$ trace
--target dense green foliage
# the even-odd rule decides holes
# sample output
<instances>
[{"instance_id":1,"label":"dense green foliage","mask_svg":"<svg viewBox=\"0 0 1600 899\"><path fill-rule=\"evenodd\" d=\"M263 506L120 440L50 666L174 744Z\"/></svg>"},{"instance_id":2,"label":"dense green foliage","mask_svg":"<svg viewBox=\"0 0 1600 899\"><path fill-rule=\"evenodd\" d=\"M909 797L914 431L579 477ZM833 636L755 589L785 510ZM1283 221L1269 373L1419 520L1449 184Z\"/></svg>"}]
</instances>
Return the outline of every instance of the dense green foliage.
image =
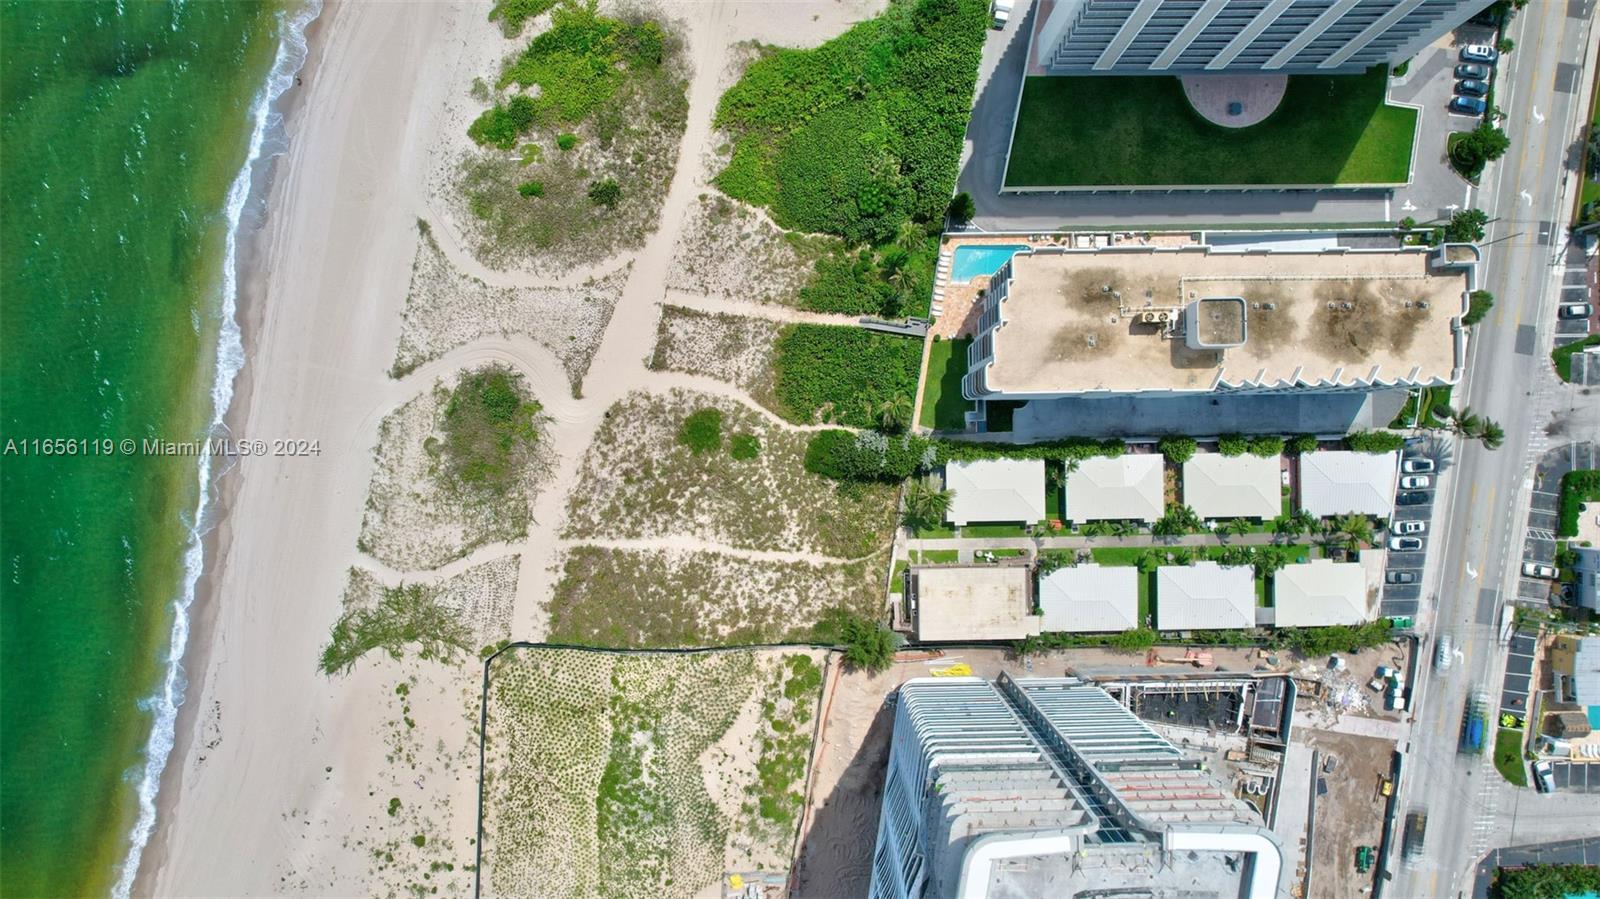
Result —
<instances>
[{"instance_id":1,"label":"dense green foliage","mask_svg":"<svg viewBox=\"0 0 1600 899\"><path fill-rule=\"evenodd\" d=\"M460 619L458 611L437 603L436 590L420 583L384 589L375 607L348 610L334 625L329 643L320 655L319 668L326 674L347 673L362 655L373 649L383 649L391 658L398 659L405 645L416 643L421 659L448 659L458 650L468 651L471 631Z\"/></svg>"},{"instance_id":2,"label":"dense green foliage","mask_svg":"<svg viewBox=\"0 0 1600 899\"><path fill-rule=\"evenodd\" d=\"M1222 455L1231 457L1244 455L1249 450L1249 441L1243 435L1235 434L1229 434L1220 436L1218 443L1218 450Z\"/></svg>"},{"instance_id":3,"label":"dense green foliage","mask_svg":"<svg viewBox=\"0 0 1600 899\"><path fill-rule=\"evenodd\" d=\"M1463 324L1474 325L1482 321L1493 307L1495 300L1494 296L1489 290L1473 290L1469 295L1469 309L1462 319Z\"/></svg>"},{"instance_id":4,"label":"dense green foliage","mask_svg":"<svg viewBox=\"0 0 1600 899\"><path fill-rule=\"evenodd\" d=\"M1505 132L1488 121L1484 121L1472 131L1452 134L1448 141L1448 154L1452 165L1461 175L1475 182L1481 174L1487 162L1499 159L1508 150L1510 142Z\"/></svg>"},{"instance_id":5,"label":"dense green foliage","mask_svg":"<svg viewBox=\"0 0 1600 899\"><path fill-rule=\"evenodd\" d=\"M1279 456L1284 452L1285 442L1282 437L1272 436L1259 436L1250 439L1248 443L1248 451L1253 455L1264 457L1272 457Z\"/></svg>"},{"instance_id":6,"label":"dense green foliage","mask_svg":"<svg viewBox=\"0 0 1600 899\"><path fill-rule=\"evenodd\" d=\"M799 324L785 327L774 350L775 392L783 415L793 421L810 422L819 419L859 427L876 426L875 409L899 396L914 397L921 363L921 344L914 340L853 327Z\"/></svg>"},{"instance_id":7,"label":"dense green foliage","mask_svg":"<svg viewBox=\"0 0 1600 899\"><path fill-rule=\"evenodd\" d=\"M715 183L730 196L771 208L775 219L784 227L837 234L853 242L886 240L908 220L931 222L942 217L952 191L988 21L986 4L978 0L898 0L880 17L864 22L816 49L770 49L720 101L715 124L734 136L733 156Z\"/></svg>"},{"instance_id":8,"label":"dense green foliage","mask_svg":"<svg viewBox=\"0 0 1600 899\"><path fill-rule=\"evenodd\" d=\"M1487 213L1480 209L1470 208L1456 211L1443 230L1443 239L1448 242L1472 242L1481 241L1485 235L1485 228L1488 222Z\"/></svg>"},{"instance_id":9,"label":"dense green foliage","mask_svg":"<svg viewBox=\"0 0 1600 899\"><path fill-rule=\"evenodd\" d=\"M1359 75L1291 75L1279 108L1258 125L1224 129L1201 118L1188 101L1179 80L1170 76L1086 77L1030 76L1025 79L1005 182L1007 186L1174 185L1226 185L1404 183L1408 178L1419 110L1386 104L1387 76L1382 66Z\"/></svg>"},{"instance_id":10,"label":"dense green foliage","mask_svg":"<svg viewBox=\"0 0 1600 899\"><path fill-rule=\"evenodd\" d=\"M827 430L816 433L808 442L804 465L812 473L843 482L899 482L934 462L932 448L926 439L910 434L891 436L874 431L853 432L844 430Z\"/></svg>"},{"instance_id":11,"label":"dense green foliage","mask_svg":"<svg viewBox=\"0 0 1600 899\"><path fill-rule=\"evenodd\" d=\"M845 664L850 668L877 672L887 669L892 662L896 648L895 636L886 625L846 610L837 608L827 611L814 628L813 638L816 642L843 646Z\"/></svg>"},{"instance_id":12,"label":"dense green foliage","mask_svg":"<svg viewBox=\"0 0 1600 899\"><path fill-rule=\"evenodd\" d=\"M1158 449L1168 462L1180 465L1190 460L1196 452L1196 442L1193 438L1184 436L1168 436L1160 439L1158 443Z\"/></svg>"},{"instance_id":13,"label":"dense green foliage","mask_svg":"<svg viewBox=\"0 0 1600 899\"><path fill-rule=\"evenodd\" d=\"M503 149L512 149L519 137L533 126L537 117L538 109L533 99L525 95L517 95L504 104L498 103L483 113L469 125L468 136L479 144L487 144Z\"/></svg>"},{"instance_id":14,"label":"dense green foliage","mask_svg":"<svg viewBox=\"0 0 1600 899\"><path fill-rule=\"evenodd\" d=\"M947 216L954 224L964 224L970 221L976 214L976 208L975 201L969 193L964 191L959 193L952 199L947 208Z\"/></svg>"},{"instance_id":15,"label":"dense green foliage","mask_svg":"<svg viewBox=\"0 0 1600 899\"><path fill-rule=\"evenodd\" d=\"M1558 537L1572 537L1577 535L1582 504L1588 502L1600 502L1600 470L1571 470L1561 478L1560 491Z\"/></svg>"},{"instance_id":16,"label":"dense green foliage","mask_svg":"<svg viewBox=\"0 0 1600 899\"><path fill-rule=\"evenodd\" d=\"M1156 643L1158 634L1150 628L1141 627L1114 633L1091 633L1047 632L1026 638L1014 644L1014 651L1021 656L1052 650L1091 646L1104 647L1131 652L1147 650Z\"/></svg>"},{"instance_id":17,"label":"dense green foliage","mask_svg":"<svg viewBox=\"0 0 1600 899\"><path fill-rule=\"evenodd\" d=\"M586 194L593 204L614 210L622 196L620 184L615 179L607 178L592 182Z\"/></svg>"},{"instance_id":18,"label":"dense green foliage","mask_svg":"<svg viewBox=\"0 0 1600 899\"><path fill-rule=\"evenodd\" d=\"M927 531L942 526L953 498L952 491L939 489L925 479L915 479L906 486L903 500L902 523L913 532Z\"/></svg>"},{"instance_id":19,"label":"dense green foliage","mask_svg":"<svg viewBox=\"0 0 1600 899\"><path fill-rule=\"evenodd\" d=\"M544 192L544 188L542 182L534 180L524 182L518 186L518 192L521 196L529 198L536 198L542 196Z\"/></svg>"},{"instance_id":20,"label":"dense green foliage","mask_svg":"<svg viewBox=\"0 0 1600 899\"><path fill-rule=\"evenodd\" d=\"M1534 865L1522 868L1500 868L1496 871L1491 889L1492 899L1562 899L1600 892L1600 867L1576 865Z\"/></svg>"},{"instance_id":21,"label":"dense green foliage","mask_svg":"<svg viewBox=\"0 0 1600 899\"><path fill-rule=\"evenodd\" d=\"M817 260L812 276L799 292L800 306L814 311L855 315L869 314L889 318L909 314L925 314L932 286L939 245L937 234L926 233L918 228L906 228L891 242L876 248L864 247L853 253L840 251L823 256Z\"/></svg>"},{"instance_id":22,"label":"dense green foliage","mask_svg":"<svg viewBox=\"0 0 1600 899\"><path fill-rule=\"evenodd\" d=\"M1291 453L1300 454L1314 452L1318 446L1316 435L1302 434L1291 437L1286 443L1286 447Z\"/></svg>"},{"instance_id":23,"label":"dense green foliage","mask_svg":"<svg viewBox=\"0 0 1600 899\"><path fill-rule=\"evenodd\" d=\"M578 143L578 137L574 134L565 132L557 135L556 142L558 149L564 152L574 149Z\"/></svg>"},{"instance_id":24,"label":"dense green foliage","mask_svg":"<svg viewBox=\"0 0 1600 899\"><path fill-rule=\"evenodd\" d=\"M731 457L736 460L745 461L755 459L760 455L761 447L760 439L757 435L749 433L739 433L731 436L729 452Z\"/></svg>"},{"instance_id":25,"label":"dense green foliage","mask_svg":"<svg viewBox=\"0 0 1600 899\"><path fill-rule=\"evenodd\" d=\"M1025 444L995 443L960 441L941 441L936 444L938 461L1014 458L1019 459L1080 460L1098 456L1117 457L1125 453L1126 445L1118 439L1067 438L1059 440Z\"/></svg>"},{"instance_id":26,"label":"dense green foliage","mask_svg":"<svg viewBox=\"0 0 1600 899\"><path fill-rule=\"evenodd\" d=\"M1291 649L1309 658L1340 652L1351 652L1382 645L1390 640L1388 621L1379 620L1358 626L1339 626L1300 628L1284 628L1264 633L1247 630L1222 630L1198 632L1192 637L1180 640L1163 639L1159 642L1189 645L1235 646L1254 645ZM1158 633L1146 627L1111 634L1044 633L1017 643L1014 648L1020 654L1081 646L1104 646L1131 651L1147 649L1158 641Z\"/></svg>"},{"instance_id":27,"label":"dense green foliage","mask_svg":"<svg viewBox=\"0 0 1600 899\"><path fill-rule=\"evenodd\" d=\"M541 406L529 396L519 374L500 365L468 373L452 392L445 406L442 430L444 435L443 454L446 470L457 484L503 494L516 480L537 437L536 418Z\"/></svg>"},{"instance_id":28,"label":"dense green foliage","mask_svg":"<svg viewBox=\"0 0 1600 899\"><path fill-rule=\"evenodd\" d=\"M1380 431L1358 431L1345 436L1344 443L1350 451L1378 454L1393 452L1403 448L1405 436L1394 432Z\"/></svg>"},{"instance_id":29,"label":"dense green foliage","mask_svg":"<svg viewBox=\"0 0 1600 899\"><path fill-rule=\"evenodd\" d=\"M555 6L557 0L497 0L488 16L491 21L498 19L501 23L503 32L508 38L520 34L526 21L542 14Z\"/></svg>"},{"instance_id":30,"label":"dense green foliage","mask_svg":"<svg viewBox=\"0 0 1600 899\"><path fill-rule=\"evenodd\" d=\"M692 413L685 418L677 435L678 442L686 446L696 454L715 451L721 448L723 416L722 411L716 408L703 408Z\"/></svg>"}]
</instances>

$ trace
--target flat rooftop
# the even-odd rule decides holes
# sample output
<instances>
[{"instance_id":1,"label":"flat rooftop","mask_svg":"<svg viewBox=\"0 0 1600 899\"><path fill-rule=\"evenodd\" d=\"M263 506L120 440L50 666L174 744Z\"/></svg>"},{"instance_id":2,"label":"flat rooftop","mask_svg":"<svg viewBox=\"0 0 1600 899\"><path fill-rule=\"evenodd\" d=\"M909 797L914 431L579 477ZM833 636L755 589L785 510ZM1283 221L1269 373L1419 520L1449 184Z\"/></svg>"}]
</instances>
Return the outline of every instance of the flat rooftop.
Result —
<instances>
[{"instance_id":1,"label":"flat rooftop","mask_svg":"<svg viewBox=\"0 0 1600 899\"><path fill-rule=\"evenodd\" d=\"M917 639L925 641L1005 641L1022 639L1041 632L1042 616L1033 614L1032 577L1030 569L1024 565L980 565L974 566L913 567L910 600L913 604L913 627Z\"/></svg>"},{"instance_id":2,"label":"flat rooftop","mask_svg":"<svg viewBox=\"0 0 1600 899\"><path fill-rule=\"evenodd\" d=\"M1194 391L1257 385L1353 386L1367 383L1451 381L1456 367L1456 339L1451 320L1461 313L1468 275L1460 268L1434 269L1424 252L1348 253L1220 253L1185 251L1018 254L1013 261L1014 279L1000 308L1002 324L994 333L994 356L985 376L988 389L1000 394L1052 394L1085 392ZM1162 324L1144 321L1137 309L1183 309L1199 299L1240 296L1245 302L1245 344L1226 350L1190 348L1181 335L1164 338ZM1233 323L1217 321L1206 324L1226 333Z\"/></svg>"}]
</instances>

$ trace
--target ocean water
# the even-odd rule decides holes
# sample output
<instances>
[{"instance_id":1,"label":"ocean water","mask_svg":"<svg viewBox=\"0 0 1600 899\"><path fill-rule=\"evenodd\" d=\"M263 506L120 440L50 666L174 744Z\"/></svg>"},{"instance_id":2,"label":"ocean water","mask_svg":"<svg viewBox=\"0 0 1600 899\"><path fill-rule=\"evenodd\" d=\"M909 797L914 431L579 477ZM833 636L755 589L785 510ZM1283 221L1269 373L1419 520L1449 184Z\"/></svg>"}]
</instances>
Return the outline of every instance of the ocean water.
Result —
<instances>
[{"instance_id":1,"label":"ocean water","mask_svg":"<svg viewBox=\"0 0 1600 899\"><path fill-rule=\"evenodd\" d=\"M270 101L294 80L309 12L277 2L8 2L0 3L0 455L0 865L7 895L125 894L153 821L155 789L166 761L184 679L176 662L187 642L187 608L202 563L199 542L215 469L209 459L146 453L144 439L191 440L215 432L242 358L233 316L235 230L249 189L249 160L262 151Z\"/></svg>"}]
</instances>

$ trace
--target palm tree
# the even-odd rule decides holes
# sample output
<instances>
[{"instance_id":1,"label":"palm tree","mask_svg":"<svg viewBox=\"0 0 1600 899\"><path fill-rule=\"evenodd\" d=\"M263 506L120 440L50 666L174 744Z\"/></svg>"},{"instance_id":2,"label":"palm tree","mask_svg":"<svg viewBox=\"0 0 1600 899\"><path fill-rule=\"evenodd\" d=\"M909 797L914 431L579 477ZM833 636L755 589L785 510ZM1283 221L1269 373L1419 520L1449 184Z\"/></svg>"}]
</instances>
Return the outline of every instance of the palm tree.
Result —
<instances>
[{"instance_id":1,"label":"palm tree","mask_svg":"<svg viewBox=\"0 0 1600 899\"><path fill-rule=\"evenodd\" d=\"M954 495L952 491L938 488L923 479L917 479L908 483L905 493L902 520L905 525L914 532L931 529L942 523L949 509Z\"/></svg>"},{"instance_id":2,"label":"palm tree","mask_svg":"<svg viewBox=\"0 0 1600 899\"><path fill-rule=\"evenodd\" d=\"M1361 544L1371 542L1373 536L1371 524L1367 516L1352 514L1343 516L1337 520L1337 531L1348 539L1350 543L1357 547Z\"/></svg>"},{"instance_id":3,"label":"palm tree","mask_svg":"<svg viewBox=\"0 0 1600 899\"><path fill-rule=\"evenodd\" d=\"M1258 547L1256 552L1253 556L1252 563L1258 576L1263 578L1271 576L1288 564L1285 552L1275 547Z\"/></svg>"},{"instance_id":4,"label":"palm tree","mask_svg":"<svg viewBox=\"0 0 1600 899\"><path fill-rule=\"evenodd\" d=\"M1135 535L1139 533L1139 526L1131 521L1122 520L1112 523L1112 535L1119 537L1126 537Z\"/></svg>"},{"instance_id":5,"label":"palm tree","mask_svg":"<svg viewBox=\"0 0 1600 899\"><path fill-rule=\"evenodd\" d=\"M1106 536L1112 533L1113 526L1109 523L1104 521L1094 521L1084 524L1080 529L1084 536L1095 537Z\"/></svg>"},{"instance_id":6,"label":"palm tree","mask_svg":"<svg viewBox=\"0 0 1600 899\"><path fill-rule=\"evenodd\" d=\"M1485 419L1478 436L1486 449L1493 450L1497 449L1503 444L1505 433L1502 427L1497 423L1491 420Z\"/></svg>"},{"instance_id":7,"label":"palm tree","mask_svg":"<svg viewBox=\"0 0 1600 899\"><path fill-rule=\"evenodd\" d=\"M1456 433L1471 437L1477 436L1483 426L1481 417L1472 412L1470 407L1464 407L1460 412L1456 413L1452 420L1452 430Z\"/></svg>"},{"instance_id":8,"label":"palm tree","mask_svg":"<svg viewBox=\"0 0 1600 899\"><path fill-rule=\"evenodd\" d=\"M884 401L876 407L877 419L884 430L888 432L897 432L905 429L910 422L914 409L914 405L909 397L902 392Z\"/></svg>"},{"instance_id":9,"label":"palm tree","mask_svg":"<svg viewBox=\"0 0 1600 899\"><path fill-rule=\"evenodd\" d=\"M1242 536L1249 533L1253 530L1253 524L1248 520L1241 517L1237 517L1222 523L1219 528L1219 532L1234 536Z\"/></svg>"}]
</instances>

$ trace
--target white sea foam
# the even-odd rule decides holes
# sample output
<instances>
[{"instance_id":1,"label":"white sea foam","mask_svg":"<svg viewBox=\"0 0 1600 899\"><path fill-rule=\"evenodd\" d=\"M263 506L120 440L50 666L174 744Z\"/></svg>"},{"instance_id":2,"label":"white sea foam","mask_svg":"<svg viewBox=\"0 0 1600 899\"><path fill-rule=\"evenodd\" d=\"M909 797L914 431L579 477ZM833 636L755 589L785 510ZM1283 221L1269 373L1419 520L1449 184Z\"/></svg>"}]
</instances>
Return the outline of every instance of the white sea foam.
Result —
<instances>
[{"instance_id":1,"label":"white sea foam","mask_svg":"<svg viewBox=\"0 0 1600 899\"><path fill-rule=\"evenodd\" d=\"M305 30L321 11L321 0L307 0L302 7L283 15L279 29L279 44L272 67L251 108L252 130L247 158L230 186L225 210L228 224L222 270L219 337L212 388L212 433L221 435L227 430L223 420L231 403L235 379L246 359L236 317L238 249L242 215L249 200L258 164L283 151L283 141L272 139L283 123L274 105L295 80L308 55ZM139 814L129 837L129 849L112 895L120 899L130 896L143 852L156 825L156 797L173 747L177 715L187 684L182 664L189 637L189 610L203 566L205 522L212 498L212 469L209 455L201 453L197 473L199 493L184 557L184 579L174 603L174 617L163 678L155 693L140 704L154 716L138 781Z\"/></svg>"}]
</instances>

